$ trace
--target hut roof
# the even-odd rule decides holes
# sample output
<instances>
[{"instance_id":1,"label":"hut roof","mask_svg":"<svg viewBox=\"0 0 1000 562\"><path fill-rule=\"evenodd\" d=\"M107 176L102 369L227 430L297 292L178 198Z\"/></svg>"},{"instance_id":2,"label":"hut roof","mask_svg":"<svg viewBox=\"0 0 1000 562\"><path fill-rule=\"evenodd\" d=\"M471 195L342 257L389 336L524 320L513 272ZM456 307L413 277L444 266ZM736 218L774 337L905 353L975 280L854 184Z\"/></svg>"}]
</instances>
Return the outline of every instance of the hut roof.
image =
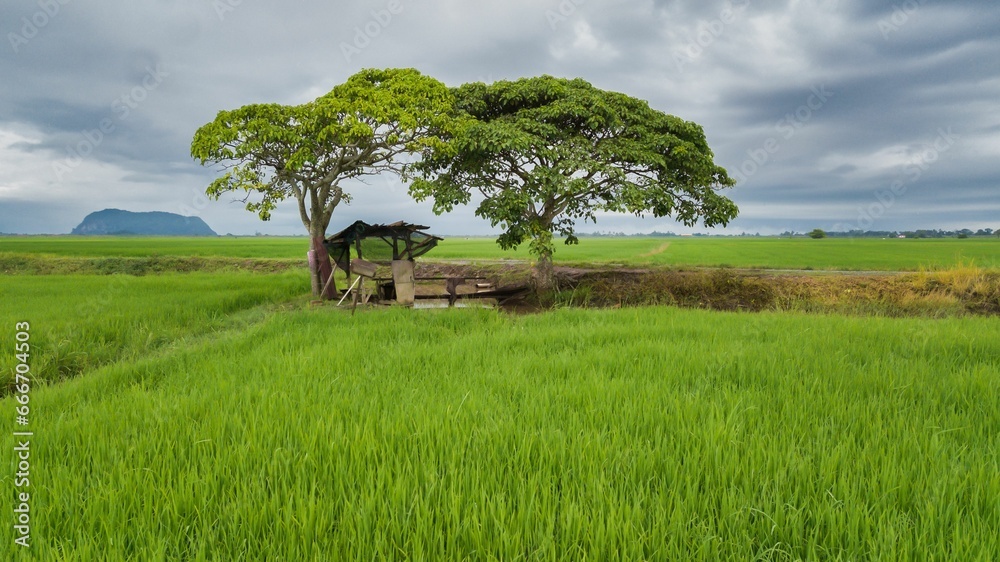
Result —
<instances>
[{"instance_id":1,"label":"hut roof","mask_svg":"<svg viewBox=\"0 0 1000 562\"><path fill-rule=\"evenodd\" d=\"M343 230L325 239L324 245L331 257L342 270L349 271L350 251L353 245L358 258L372 261L411 260L431 250L442 238L423 232L429 227L400 221L385 225L377 224L373 225L358 220Z\"/></svg>"}]
</instances>

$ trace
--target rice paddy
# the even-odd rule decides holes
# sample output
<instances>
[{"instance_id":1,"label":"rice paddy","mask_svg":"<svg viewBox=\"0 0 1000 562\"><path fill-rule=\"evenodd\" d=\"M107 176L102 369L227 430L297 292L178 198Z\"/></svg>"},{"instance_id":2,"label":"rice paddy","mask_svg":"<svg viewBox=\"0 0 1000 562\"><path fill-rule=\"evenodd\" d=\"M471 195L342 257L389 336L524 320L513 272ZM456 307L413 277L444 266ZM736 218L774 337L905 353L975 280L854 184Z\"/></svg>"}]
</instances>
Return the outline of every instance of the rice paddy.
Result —
<instances>
[{"instance_id":1,"label":"rice paddy","mask_svg":"<svg viewBox=\"0 0 1000 562\"><path fill-rule=\"evenodd\" d=\"M307 273L226 272L143 275L0 275L0 320L12 345L15 322L31 321L35 385L31 394L31 547L16 546L13 524L2 526L0 559L36 560L994 560L1000 548L995 529L1000 528L1000 317L890 318L788 312L730 313L662 307L585 310L566 307L527 317L476 309L343 311L309 305ZM16 508L14 443L8 439L0 511L10 516ZM4 431L16 433L14 396L0 399ZM5 377L13 378L11 350L0 359Z\"/></svg>"},{"instance_id":2,"label":"rice paddy","mask_svg":"<svg viewBox=\"0 0 1000 562\"><path fill-rule=\"evenodd\" d=\"M959 264L972 264L987 268L1000 268L1000 238L950 239L809 239L685 237L657 238L598 238L581 238L579 245L557 245L554 258L557 263L612 263L680 267L728 267L778 269L913 271L924 269L947 269ZM139 238L53 236L49 237L0 237L0 272L4 263L23 255L41 256L47 259L70 258L133 258L179 256L185 257L304 260L309 241L303 237ZM525 245L514 251L502 251L492 238L448 237L426 257L430 259L481 260L532 259Z\"/></svg>"}]
</instances>

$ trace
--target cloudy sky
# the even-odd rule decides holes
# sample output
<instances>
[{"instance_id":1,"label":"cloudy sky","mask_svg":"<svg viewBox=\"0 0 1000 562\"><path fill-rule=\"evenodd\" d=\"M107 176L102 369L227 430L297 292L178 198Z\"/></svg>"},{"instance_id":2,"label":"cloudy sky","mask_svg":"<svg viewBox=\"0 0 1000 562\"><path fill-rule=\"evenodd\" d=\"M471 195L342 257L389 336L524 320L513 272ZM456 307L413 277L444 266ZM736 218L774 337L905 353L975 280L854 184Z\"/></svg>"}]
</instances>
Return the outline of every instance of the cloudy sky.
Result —
<instances>
[{"instance_id":1,"label":"cloudy sky","mask_svg":"<svg viewBox=\"0 0 1000 562\"><path fill-rule=\"evenodd\" d=\"M111 207L137 211L159 210L201 216L219 233L305 234L290 201L265 224L232 200L208 201L201 194L219 170L198 165L188 156L192 133L220 110L258 102L299 103L316 98L364 67L414 67L451 85L545 74L583 78L600 87L647 99L653 107L703 125L718 160L740 183L729 193L741 208L740 216L725 232L775 232L814 229L1000 228L1000 11L993 0L776 0L691 1L509 0L500 1L412 0L266 2L259 0L4 0L0 12L0 232L67 233L89 212ZM411 200L397 179L386 177L350 186L355 202L337 209L330 231L359 218L372 222L407 220L431 225L434 233L489 233L489 226L466 209L439 218ZM690 231L670 220L605 215L581 231Z\"/></svg>"}]
</instances>

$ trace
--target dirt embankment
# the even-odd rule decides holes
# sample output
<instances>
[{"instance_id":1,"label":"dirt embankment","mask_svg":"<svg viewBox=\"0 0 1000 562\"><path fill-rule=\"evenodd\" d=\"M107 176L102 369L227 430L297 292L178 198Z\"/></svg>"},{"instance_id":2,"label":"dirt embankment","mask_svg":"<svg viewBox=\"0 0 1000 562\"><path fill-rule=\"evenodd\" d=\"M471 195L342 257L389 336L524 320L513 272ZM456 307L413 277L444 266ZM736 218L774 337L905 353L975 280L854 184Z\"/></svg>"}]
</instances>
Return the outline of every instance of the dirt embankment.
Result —
<instances>
[{"instance_id":1,"label":"dirt embankment","mask_svg":"<svg viewBox=\"0 0 1000 562\"><path fill-rule=\"evenodd\" d=\"M610 307L665 305L733 311L793 310L891 316L954 316L970 314L1000 315L1000 272L971 267L939 272L912 273L755 271L723 269L674 270L614 267L593 268L556 267L558 291L550 297L540 301L531 297L505 303L519 311L540 310L555 306ZM498 286L527 286L530 281L530 266L524 263L487 264L480 265L430 263L419 265L418 275L493 278Z\"/></svg>"},{"instance_id":2,"label":"dirt embankment","mask_svg":"<svg viewBox=\"0 0 1000 562\"><path fill-rule=\"evenodd\" d=\"M768 310L803 310L903 316L950 316L968 314L1000 315L1000 272L970 268L951 271L895 274L866 273L853 275L797 272L753 272L724 269L684 271L662 270L560 270L560 291L555 299L579 306L625 306L663 304L721 310L761 311Z\"/></svg>"}]
</instances>

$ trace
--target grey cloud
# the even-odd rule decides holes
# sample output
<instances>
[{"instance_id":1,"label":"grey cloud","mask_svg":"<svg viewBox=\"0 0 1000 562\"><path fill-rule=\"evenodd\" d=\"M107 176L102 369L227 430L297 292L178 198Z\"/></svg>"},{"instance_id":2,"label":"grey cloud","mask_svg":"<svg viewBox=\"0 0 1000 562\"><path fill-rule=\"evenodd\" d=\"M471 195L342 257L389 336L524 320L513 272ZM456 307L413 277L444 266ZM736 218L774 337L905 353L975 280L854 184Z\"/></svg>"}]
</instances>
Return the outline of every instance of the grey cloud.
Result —
<instances>
[{"instance_id":1,"label":"grey cloud","mask_svg":"<svg viewBox=\"0 0 1000 562\"><path fill-rule=\"evenodd\" d=\"M950 128L963 139L914 179L874 228L989 226L996 221L1000 119L994 115L1000 76L1000 15L989 1L934 2L917 0L769 0L690 2L655 0L611 4L592 0L522 0L479 2L399 0L402 11L383 21L388 0L363 3L307 1L281 5L255 2L120 0L98 4L68 2L24 45L0 44L0 132L30 137L0 146L0 229L37 230L39 223L64 233L82 218L80 200L94 207L132 205L134 210L194 210L219 232L299 233L301 226L293 206L280 209L268 224L229 201L194 204L217 170L200 167L187 155L192 134L220 110L258 102L299 103L324 93L362 67L413 66L450 84L543 74L585 78L596 85L648 99L652 106L704 125L718 161L747 180L729 193L745 212L734 228L783 230L855 220L858 209L900 178L908 180L902 154L916 153L943 128ZM375 180L357 189L355 204L338 210L336 219L415 220L449 233L489 232L489 226L466 209L441 218L411 201L396 180ZM78 199L68 207L49 192L54 179L47 169L106 118L116 126L90 153L83 168L105 170L106 180L86 179L92 172L68 174L59 185ZM669 221L613 217L586 230L671 230ZM19 33L23 17L33 17L37 4L0 5L0 32ZM152 68L168 75L122 118L120 100L138 92ZM792 136L780 124L808 103L814 87L826 87L834 96L799 116ZM772 137L779 145L761 164L753 159ZM676 55L701 40L699 53L679 65ZM736 7L736 16L719 28L724 9ZM345 56L345 45L359 50Z\"/></svg>"}]
</instances>

